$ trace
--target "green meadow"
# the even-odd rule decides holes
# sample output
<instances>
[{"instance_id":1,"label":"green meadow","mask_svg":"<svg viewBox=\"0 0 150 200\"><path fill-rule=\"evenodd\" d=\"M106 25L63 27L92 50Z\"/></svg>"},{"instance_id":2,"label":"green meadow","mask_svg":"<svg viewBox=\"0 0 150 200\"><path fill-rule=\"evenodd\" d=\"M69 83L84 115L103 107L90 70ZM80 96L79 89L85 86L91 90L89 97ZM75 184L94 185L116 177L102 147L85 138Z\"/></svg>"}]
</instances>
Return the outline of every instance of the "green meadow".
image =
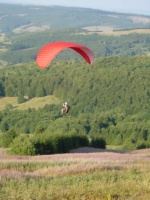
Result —
<instances>
[{"instance_id":1,"label":"green meadow","mask_svg":"<svg viewBox=\"0 0 150 200\"><path fill-rule=\"evenodd\" d=\"M60 103L60 100L54 96L52 95L47 95L49 96L41 97L35 97L21 104L18 103L17 98L18 97L1 97L0 100L0 110L3 110L8 108L11 104L12 109L15 110L15 109L24 110L31 108L33 108L37 110L38 109L43 107L48 104L56 104Z\"/></svg>"}]
</instances>

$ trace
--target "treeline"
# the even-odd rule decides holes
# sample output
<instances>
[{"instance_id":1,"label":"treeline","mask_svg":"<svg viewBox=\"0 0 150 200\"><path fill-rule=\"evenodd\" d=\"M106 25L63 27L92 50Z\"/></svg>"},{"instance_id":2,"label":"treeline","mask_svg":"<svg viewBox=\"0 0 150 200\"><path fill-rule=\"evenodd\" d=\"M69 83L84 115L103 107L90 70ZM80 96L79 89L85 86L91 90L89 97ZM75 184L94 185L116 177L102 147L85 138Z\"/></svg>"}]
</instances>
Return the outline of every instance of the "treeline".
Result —
<instances>
[{"instance_id":1,"label":"treeline","mask_svg":"<svg viewBox=\"0 0 150 200\"><path fill-rule=\"evenodd\" d=\"M3 49L8 50L0 52L0 60L8 63L8 64L13 64L29 62L34 62L36 57L37 53L42 46L49 42L58 41L70 41L80 43L85 45L91 49L95 53L95 57L110 56L118 56L125 57L129 56L146 55L150 51L150 47L148 45L150 42L150 34L136 34L123 35L118 37L114 36L110 36L100 35L96 33L92 34L88 34L88 32L84 30L74 29L58 29L60 30L55 30L39 32L35 33L25 33L21 34L13 35L7 38L7 41L1 44ZM70 59L75 60L81 60L80 56L70 50L66 50L59 54L56 60L66 60Z\"/></svg>"},{"instance_id":2,"label":"treeline","mask_svg":"<svg viewBox=\"0 0 150 200\"><path fill-rule=\"evenodd\" d=\"M98 25L107 26L111 26L117 28L149 28L149 24L138 22L140 23L135 23L129 18L133 15L110 12L93 9L83 8L76 8L56 6L44 6L18 5L4 4L0 4L1 9L0 16L1 17L0 24L0 31L8 35L8 34L12 34L14 29L22 26L22 28L33 26L38 26L47 25L50 29L71 28L81 28L87 26L100 26Z\"/></svg>"},{"instance_id":3,"label":"treeline","mask_svg":"<svg viewBox=\"0 0 150 200\"><path fill-rule=\"evenodd\" d=\"M3 146L8 147L8 140L10 143L10 138L13 139L10 144L9 147L10 149L6 152L10 154L29 155L41 155L63 153L68 153L70 150L75 148L88 146L91 147L103 148L104 149L106 145L105 140L99 137L93 137L89 139L86 134L78 134L80 135L74 134L32 134L28 135L22 134L18 136L13 138L14 134L13 136L14 131L12 130L6 135L1 137L2 139L1 144L2 142ZM7 137L7 142L6 140Z\"/></svg>"}]
</instances>

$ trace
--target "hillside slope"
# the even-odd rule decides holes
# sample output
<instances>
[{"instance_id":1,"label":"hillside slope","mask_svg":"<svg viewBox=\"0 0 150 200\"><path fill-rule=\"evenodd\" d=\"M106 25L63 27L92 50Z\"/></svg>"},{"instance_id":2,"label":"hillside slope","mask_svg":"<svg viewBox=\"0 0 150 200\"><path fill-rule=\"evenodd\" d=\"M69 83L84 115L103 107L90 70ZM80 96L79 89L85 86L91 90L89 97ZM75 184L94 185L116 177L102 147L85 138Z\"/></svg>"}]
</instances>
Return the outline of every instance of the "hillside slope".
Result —
<instances>
[{"instance_id":1,"label":"hillside slope","mask_svg":"<svg viewBox=\"0 0 150 200\"><path fill-rule=\"evenodd\" d=\"M105 138L107 144L123 145L132 148L149 147L150 141L150 86L150 57L130 57L126 58L110 57L96 59L93 65L88 65L83 62L62 61L53 62L50 68L43 70L39 69L33 64L14 67L0 70L1 92L7 96L17 96L21 91L22 94L31 98L40 96L53 95L57 97L61 102L68 101L71 107L69 114L63 117L60 112L62 106L61 103L56 105L52 104L52 105L49 104L44 107L37 110L33 109L30 109L23 111L9 109L0 113L0 129L4 132L10 131L13 128L17 134L24 133L30 133L39 132L45 134L58 134L74 133L78 134L83 133L93 137L95 134Z\"/></svg>"},{"instance_id":2,"label":"hillside slope","mask_svg":"<svg viewBox=\"0 0 150 200\"><path fill-rule=\"evenodd\" d=\"M14 64L30 62L34 62L38 51L45 43L56 41L70 41L84 44L94 51L95 57L106 56L126 56L149 55L150 49L149 45L150 41L149 29L150 27L150 17L148 16L124 14L93 9L64 7L58 6L41 6L0 4L0 66L7 66ZM73 60L80 59L77 55L67 51L58 56L58 59L69 60L71 57Z\"/></svg>"},{"instance_id":3,"label":"hillside slope","mask_svg":"<svg viewBox=\"0 0 150 200\"><path fill-rule=\"evenodd\" d=\"M0 23L0 29L2 33L9 34L16 33L37 31L49 29L70 28L82 28L88 26L108 26L113 27L116 29L121 28L125 29L126 28L145 28L149 27L150 23L150 17L146 16L138 15L124 14L112 12L108 12L100 10L84 8L76 8L56 6L46 6L20 5L2 4L1 2L0 7L1 8L0 15L1 18Z\"/></svg>"}]
</instances>

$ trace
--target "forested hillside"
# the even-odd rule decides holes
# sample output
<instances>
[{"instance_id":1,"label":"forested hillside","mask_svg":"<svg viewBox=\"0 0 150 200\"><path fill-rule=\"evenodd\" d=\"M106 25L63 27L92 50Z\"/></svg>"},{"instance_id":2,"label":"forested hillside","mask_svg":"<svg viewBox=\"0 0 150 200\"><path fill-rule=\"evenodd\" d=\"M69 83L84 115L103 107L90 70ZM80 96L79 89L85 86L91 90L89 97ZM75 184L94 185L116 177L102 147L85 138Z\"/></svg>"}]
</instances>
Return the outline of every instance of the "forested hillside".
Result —
<instances>
[{"instance_id":1,"label":"forested hillside","mask_svg":"<svg viewBox=\"0 0 150 200\"><path fill-rule=\"evenodd\" d=\"M94 9L80 8L73 8L57 6L41 6L0 4L0 66L7 66L11 64L34 62L37 53L44 44L55 41L70 41L84 44L94 51L95 57L110 56L126 56L149 55L150 47L150 36L149 32L150 24L150 17L148 16L125 14L103 11ZM71 57L73 60L81 58L77 55L67 51L58 56L58 59L69 60ZM121 30L135 30L135 32L130 32L128 35L121 33ZM118 34L117 36L113 35L114 32ZM108 30L109 35L106 34ZM136 32L137 28L139 32Z\"/></svg>"},{"instance_id":2,"label":"forested hillside","mask_svg":"<svg viewBox=\"0 0 150 200\"><path fill-rule=\"evenodd\" d=\"M108 12L94 9L82 8L76 8L56 6L21 5L2 4L1 2L0 7L0 32L8 35L9 34L27 31L33 31L33 30L37 31L45 29L50 29L50 30L54 29L67 28L82 28L88 26L111 26L116 29L121 28L125 29L125 28L129 29L138 28L149 28L150 24L150 17L146 16L138 15L124 14L112 12Z\"/></svg>"},{"instance_id":3,"label":"forested hillside","mask_svg":"<svg viewBox=\"0 0 150 200\"><path fill-rule=\"evenodd\" d=\"M33 144L30 140L37 137L43 138L59 134L64 135L73 134L78 135L83 134L91 138L94 136L104 138L107 144L116 145L122 145L126 148L139 148L150 147L150 72L150 57L128 57L124 58L114 57L107 57L103 58L98 58L93 65L89 65L82 61L54 61L50 68L42 70L32 63L6 68L0 70L0 89L1 95L8 96L28 96L28 101L35 96L38 97L48 95L53 95L57 97L62 101L68 101L71 107L69 114L63 117L60 112L62 104L47 105L39 110L31 109L23 111L16 110L11 106L0 113L0 129L2 130L1 137L1 146L9 146L14 141L12 145L19 145L20 141L29 142ZM22 134L28 134L33 137L22 138ZM5 141L8 135L10 140Z\"/></svg>"},{"instance_id":4,"label":"forested hillside","mask_svg":"<svg viewBox=\"0 0 150 200\"><path fill-rule=\"evenodd\" d=\"M85 45L91 49L95 53L95 57L110 56L116 55L124 57L129 56L144 55L148 55L150 50L150 34L137 34L135 33L127 35L122 35L117 37L113 36L101 35L97 33L89 33L85 30L73 29L59 29L61 30L46 31L34 33L24 33L10 36L4 39L4 40L1 44L0 58L1 66L6 65L19 63L30 62L34 62L37 53L41 47L45 44L49 42L58 41L70 41L80 43ZM74 52L66 50L58 56L57 59L61 59L66 60L70 59L75 60L81 60L79 56Z\"/></svg>"}]
</instances>

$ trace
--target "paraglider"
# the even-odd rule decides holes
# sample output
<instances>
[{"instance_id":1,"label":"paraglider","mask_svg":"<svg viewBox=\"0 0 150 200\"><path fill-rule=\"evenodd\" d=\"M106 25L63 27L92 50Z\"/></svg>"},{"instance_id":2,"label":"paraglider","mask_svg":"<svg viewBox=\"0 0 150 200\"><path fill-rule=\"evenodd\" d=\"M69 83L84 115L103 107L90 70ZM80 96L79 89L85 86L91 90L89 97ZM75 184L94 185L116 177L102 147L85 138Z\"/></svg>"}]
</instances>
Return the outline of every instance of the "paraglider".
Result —
<instances>
[{"instance_id":1,"label":"paraglider","mask_svg":"<svg viewBox=\"0 0 150 200\"><path fill-rule=\"evenodd\" d=\"M62 114L65 114L69 112L70 107L66 101L63 105L63 107L61 111Z\"/></svg>"},{"instance_id":2,"label":"paraglider","mask_svg":"<svg viewBox=\"0 0 150 200\"><path fill-rule=\"evenodd\" d=\"M92 64L94 61L95 60L93 52L87 47L81 44L79 44L71 42L64 42L59 41L61 42L55 42L49 43L43 46L40 50L37 55L36 60L37 65L41 68L45 68L49 66L51 62L55 57L59 53L67 48L69 48L73 50L79 54L81 55L88 64ZM63 107L61 110L62 115L63 115L69 112L70 108L70 107L66 101L63 105Z\"/></svg>"},{"instance_id":3,"label":"paraglider","mask_svg":"<svg viewBox=\"0 0 150 200\"><path fill-rule=\"evenodd\" d=\"M71 42L64 42L59 41L61 42L55 42L49 43L43 46L40 50L37 55L36 60L37 65L41 68L45 68L48 67L51 62L55 57L58 54L62 51L67 48L69 48L75 51L83 57L87 63L92 64L94 61L94 55L92 51L87 47L81 44L79 44Z\"/></svg>"}]
</instances>

